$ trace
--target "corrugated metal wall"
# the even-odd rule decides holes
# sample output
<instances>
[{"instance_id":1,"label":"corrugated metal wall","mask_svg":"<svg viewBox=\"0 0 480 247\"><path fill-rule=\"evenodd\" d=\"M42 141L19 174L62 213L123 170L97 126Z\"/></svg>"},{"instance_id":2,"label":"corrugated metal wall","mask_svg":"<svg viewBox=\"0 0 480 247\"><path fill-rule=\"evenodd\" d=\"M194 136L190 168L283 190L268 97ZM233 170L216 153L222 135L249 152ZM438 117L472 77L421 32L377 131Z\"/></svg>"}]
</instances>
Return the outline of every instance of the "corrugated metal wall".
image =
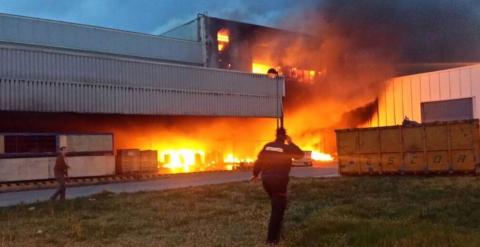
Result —
<instances>
[{"instance_id":1,"label":"corrugated metal wall","mask_svg":"<svg viewBox=\"0 0 480 247\"><path fill-rule=\"evenodd\" d=\"M3 46L0 50L0 110L18 111L66 112L174 115L233 116L273 117L279 115L277 110L281 103L279 99L284 93L284 80L276 81L261 75L198 67L175 65L81 53L66 53L61 51Z\"/></svg>"},{"instance_id":2,"label":"corrugated metal wall","mask_svg":"<svg viewBox=\"0 0 480 247\"><path fill-rule=\"evenodd\" d=\"M232 93L252 94L273 95L275 84L264 76L259 76L246 73L190 66L184 66L139 60L125 59L94 54L80 53L69 53L52 50L42 50L31 48L10 47L0 46L0 77L5 78L14 78L42 80L95 83L142 86L161 88L169 88L189 90L199 90Z\"/></svg>"},{"instance_id":3,"label":"corrugated metal wall","mask_svg":"<svg viewBox=\"0 0 480 247\"><path fill-rule=\"evenodd\" d=\"M478 99L480 96L480 64L433 72L412 75L393 78L384 83L385 86L379 96L378 111L372 119L370 123L371 127L380 126L401 125L405 115L414 121L421 122L421 103L425 102L473 97L474 118L480 118L480 103Z\"/></svg>"},{"instance_id":4,"label":"corrugated metal wall","mask_svg":"<svg viewBox=\"0 0 480 247\"><path fill-rule=\"evenodd\" d=\"M97 27L63 22L9 15L5 14L0 14L0 41L12 43L17 43L42 46L106 53L139 57L142 57L189 64L198 64L203 64L202 46L200 42L173 39L152 35Z\"/></svg>"}]
</instances>

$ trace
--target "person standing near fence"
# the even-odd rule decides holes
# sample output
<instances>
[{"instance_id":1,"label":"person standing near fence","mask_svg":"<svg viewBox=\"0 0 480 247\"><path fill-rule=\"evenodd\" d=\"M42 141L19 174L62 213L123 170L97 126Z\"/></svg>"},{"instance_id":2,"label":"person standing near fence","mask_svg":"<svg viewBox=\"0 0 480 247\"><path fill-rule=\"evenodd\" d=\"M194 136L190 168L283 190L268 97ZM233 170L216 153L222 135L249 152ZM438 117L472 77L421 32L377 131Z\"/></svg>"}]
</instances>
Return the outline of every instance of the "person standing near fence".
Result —
<instances>
[{"instance_id":1,"label":"person standing near fence","mask_svg":"<svg viewBox=\"0 0 480 247\"><path fill-rule=\"evenodd\" d=\"M55 163L54 170L55 179L57 180L58 184L58 188L54 194L49 198L53 201L57 199L57 197L60 197L60 200L64 200L66 192L65 181L68 177L68 171L69 167L66 161L66 157L67 149L64 145L60 149L59 155L58 155Z\"/></svg>"}]
</instances>

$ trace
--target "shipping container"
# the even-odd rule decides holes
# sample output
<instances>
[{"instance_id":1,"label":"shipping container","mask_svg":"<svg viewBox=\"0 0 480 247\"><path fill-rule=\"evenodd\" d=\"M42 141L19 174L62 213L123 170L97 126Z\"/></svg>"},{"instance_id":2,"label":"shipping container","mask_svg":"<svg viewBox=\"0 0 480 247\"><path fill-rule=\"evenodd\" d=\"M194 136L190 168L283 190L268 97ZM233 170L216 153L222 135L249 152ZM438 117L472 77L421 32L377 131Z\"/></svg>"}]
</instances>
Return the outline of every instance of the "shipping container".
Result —
<instances>
[{"instance_id":1,"label":"shipping container","mask_svg":"<svg viewBox=\"0 0 480 247\"><path fill-rule=\"evenodd\" d=\"M404 126L397 126L336 130L339 167L341 175L398 174L462 173L478 173L480 154L480 132L478 119L461 121L427 123L419 126L408 127Z\"/></svg>"},{"instance_id":2,"label":"shipping container","mask_svg":"<svg viewBox=\"0 0 480 247\"><path fill-rule=\"evenodd\" d=\"M67 146L67 163L70 167L69 172L69 177L85 177L106 176L115 174L115 163L113 141L113 135L108 133L102 134L69 134L47 133L0 133L0 175L0 182L22 181L35 180L44 180L54 178L54 167L58 150L62 146Z\"/></svg>"},{"instance_id":3,"label":"shipping container","mask_svg":"<svg viewBox=\"0 0 480 247\"><path fill-rule=\"evenodd\" d=\"M281 114L278 110L281 103L281 99L285 94L283 78L271 79L266 76L233 71L132 60L85 54L61 52L57 50L10 47L0 46L0 110L9 111L71 112L80 113L101 113L167 115L227 116L275 117Z\"/></svg>"},{"instance_id":4,"label":"shipping container","mask_svg":"<svg viewBox=\"0 0 480 247\"><path fill-rule=\"evenodd\" d=\"M467 66L438 71L404 76L393 78L385 82L378 99L378 110L367 125L371 127L400 125L405 117L418 122L452 121L456 120L475 119L480 118L480 101L478 100L480 96L480 64Z\"/></svg>"},{"instance_id":5,"label":"shipping container","mask_svg":"<svg viewBox=\"0 0 480 247\"><path fill-rule=\"evenodd\" d=\"M38 46L77 50L146 58L178 63L203 65L202 45L200 42L196 42L174 39L155 35L125 31L79 24L4 14L0 14L0 42L25 44Z\"/></svg>"}]
</instances>

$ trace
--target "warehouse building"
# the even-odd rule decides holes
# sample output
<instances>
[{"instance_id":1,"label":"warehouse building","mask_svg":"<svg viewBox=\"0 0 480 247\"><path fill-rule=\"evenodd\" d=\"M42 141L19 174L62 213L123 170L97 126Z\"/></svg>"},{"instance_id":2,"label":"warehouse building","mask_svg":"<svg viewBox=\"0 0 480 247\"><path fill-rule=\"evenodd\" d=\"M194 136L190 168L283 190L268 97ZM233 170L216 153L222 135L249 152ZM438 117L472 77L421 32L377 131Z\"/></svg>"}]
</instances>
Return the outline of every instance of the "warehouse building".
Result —
<instances>
[{"instance_id":1,"label":"warehouse building","mask_svg":"<svg viewBox=\"0 0 480 247\"><path fill-rule=\"evenodd\" d=\"M405 117L420 123L443 121L474 119L480 118L480 64L473 64L475 65L465 66L443 70L409 75L392 78L384 83L378 98L378 107L377 112L370 121L370 127L383 126L401 125Z\"/></svg>"},{"instance_id":2,"label":"warehouse building","mask_svg":"<svg viewBox=\"0 0 480 247\"><path fill-rule=\"evenodd\" d=\"M82 25L1 14L0 19L0 82L1 92L0 111L64 112L114 114L176 115L275 117L281 101L276 98L284 96L283 80L271 80L265 76L233 71L203 68L202 47L200 42L188 41Z\"/></svg>"},{"instance_id":3,"label":"warehouse building","mask_svg":"<svg viewBox=\"0 0 480 247\"><path fill-rule=\"evenodd\" d=\"M305 34L287 30L230 20L199 14L195 19L171 29L161 34L161 36L197 42L201 43L204 56L203 66L209 67L243 71L264 74L273 67L282 72L284 77L288 80L293 80L299 82L307 81L311 82L318 78L318 71L322 68L316 68L315 65L304 62L300 64L290 65L280 64L286 52L287 48L293 44L300 44L307 49L315 49L318 44L318 38Z\"/></svg>"},{"instance_id":4,"label":"warehouse building","mask_svg":"<svg viewBox=\"0 0 480 247\"><path fill-rule=\"evenodd\" d=\"M260 74L206 67L205 62L204 46L199 42L84 25L4 14L0 14L0 120L0 182L11 181L48 179L53 177L54 158L59 147L66 145L70 148L72 176L78 177L111 175L115 173L115 155L119 140L127 142L134 137L128 132L119 137L115 131L127 126L141 126L145 122L149 122L150 126L157 124L160 116L197 117L241 117L274 118L281 115L282 98L285 94L283 78L272 79ZM135 168L144 163L134 161ZM156 154L153 163L156 169Z\"/></svg>"}]
</instances>

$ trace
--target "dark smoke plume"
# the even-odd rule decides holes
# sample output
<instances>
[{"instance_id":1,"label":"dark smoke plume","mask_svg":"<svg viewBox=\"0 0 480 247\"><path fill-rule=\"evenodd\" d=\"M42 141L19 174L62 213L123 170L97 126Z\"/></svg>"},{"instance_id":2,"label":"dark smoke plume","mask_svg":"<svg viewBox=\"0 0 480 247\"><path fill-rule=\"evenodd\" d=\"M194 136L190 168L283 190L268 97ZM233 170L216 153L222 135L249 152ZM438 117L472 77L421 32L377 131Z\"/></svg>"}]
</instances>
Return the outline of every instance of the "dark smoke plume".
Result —
<instances>
[{"instance_id":1,"label":"dark smoke plume","mask_svg":"<svg viewBox=\"0 0 480 247\"><path fill-rule=\"evenodd\" d=\"M397 1L373 0L323 0L321 1L310 1L302 11L290 14L298 18L290 18L282 24L286 28L307 34L308 38L278 41L272 59L283 65L304 64L305 68L309 67L326 71L326 75L321 83L306 86L290 84L287 93L287 111L304 106L312 107L312 100L318 100L317 109L327 106L325 102L336 100L345 102L345 108L336 110L346 114L352 109L366 104L376 98L383 82L387 79L407 72L412 73L442 69L462 63L480 61L480 0L429 0L415 1L411 0ZM324 123L322 127L330 126Z\"/></svg>"},{"instance_id":2,"label":"dark smoke plume","mask_svg":"<svg viewBox=\"0 0 480 247\"><path fill-rule=\"evenodd\" d=\"M395 1L373 0L324 0L316 3L313 11L306 9L296 23L289 22L285 24L291 28L300 29L306 33L314 32L318 37L327 37L333 33L337 36L343 37L352 41L352 45L359 51L368 51L376 53L382 53L397 52L399 61L416 63L425 62L450 62L480 61L480 0L409 0Z\"/></svg>"},{"instance_id":3,"label":"dark smoke plume","mask_svg":"<svg viewBox=\"0 0 480 247\"><path fill-rule=\"evenodd\" d=\"M406 63L439 63L476 62L480 61L480 0L424 0L420 1L412 0L394 1L372 0L324 0L318 2L301 12L293 15L301 16L294 22L286 22L285 26L328 40L333 37L340 42L347 41L348 45L342 52L337 61L346 63L355 60L356 55L361 53L380 56L387 61L395 59L396 70L400 69L399 65Z\"/></svg>"},{"instance_id":4,"label":"dark smoke plume","mask_svg":"<svg viewBox=\"0 0 480 247\"><path fill-rule=\"evenodd\" d=\"M340 121L333 126L336 128L353 128L366 123L370 120L373 115L377 110L378 103L378 99L373 100L375 101L370 102L365 105L351 110L343 114Z\"/></svg>"}]
</instances>

